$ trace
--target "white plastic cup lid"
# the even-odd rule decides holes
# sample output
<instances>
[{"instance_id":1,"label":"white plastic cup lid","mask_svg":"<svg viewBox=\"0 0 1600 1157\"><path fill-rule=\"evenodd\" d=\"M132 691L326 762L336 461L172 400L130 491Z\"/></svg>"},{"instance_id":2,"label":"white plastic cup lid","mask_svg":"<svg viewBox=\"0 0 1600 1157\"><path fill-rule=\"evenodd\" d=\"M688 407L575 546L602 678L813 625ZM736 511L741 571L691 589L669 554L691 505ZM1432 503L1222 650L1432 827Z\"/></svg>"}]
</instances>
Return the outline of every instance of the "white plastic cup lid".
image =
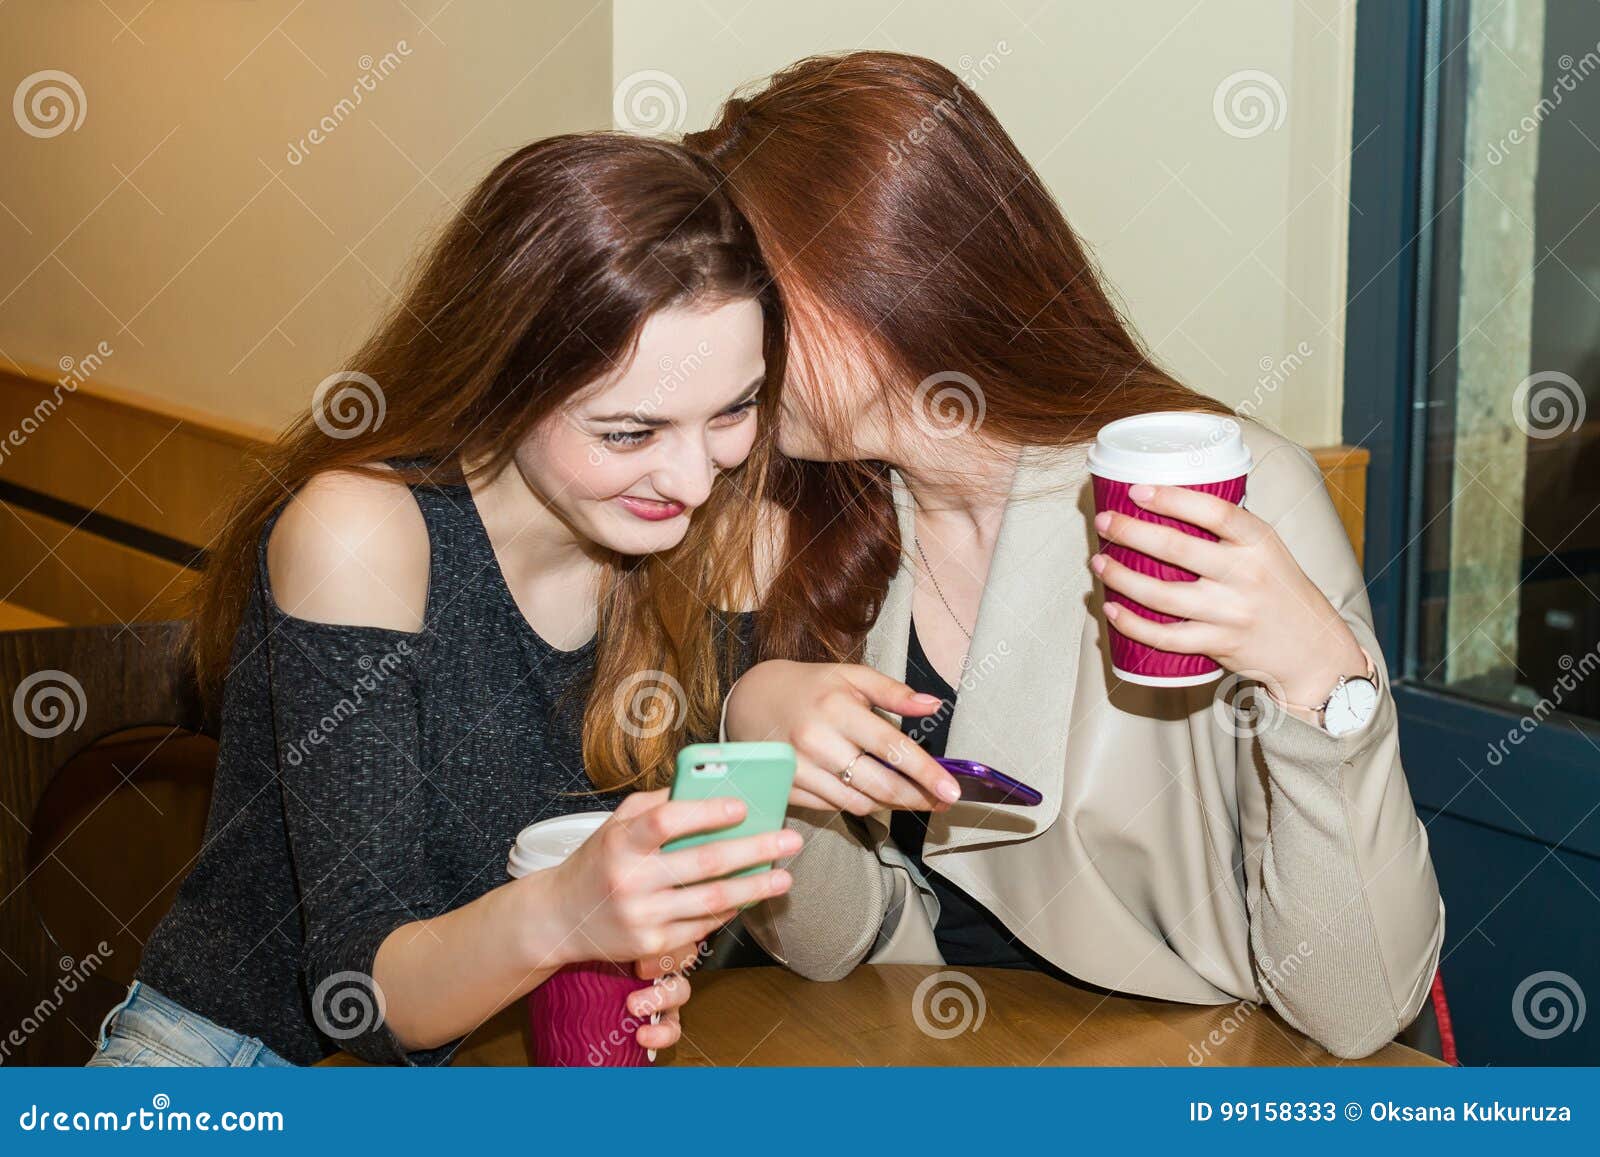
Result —
<instances>
[{"instance_id":1,"label":"white plastic cup lid","mask_svg":"<svg viewBox=\"0 0 1600 1157\"><path fill-rule=\"evenodd\" d=\"M586 841L589 836L612 815L607 810L572 814L553 818L529 825L520 832L508 858L507 872L513 878L518 878L531 872L557 866Z\"/></svg>"},{"instance_id":2,"label":"white plastic cup lid","mask_svg":"<svg viewBox=\"0 0 1600 1157\"><path fill-rule=\"evenodd\" d=\"M1238 422L1230 417L1192 412L1176 411L1138 415L1114 421L1100 429L1088 456L1089 470L1095 475L1117 482L1178 485L1191 485L1229 480L1247 474L1253 463Z\"/></svg>"}]
</instances>

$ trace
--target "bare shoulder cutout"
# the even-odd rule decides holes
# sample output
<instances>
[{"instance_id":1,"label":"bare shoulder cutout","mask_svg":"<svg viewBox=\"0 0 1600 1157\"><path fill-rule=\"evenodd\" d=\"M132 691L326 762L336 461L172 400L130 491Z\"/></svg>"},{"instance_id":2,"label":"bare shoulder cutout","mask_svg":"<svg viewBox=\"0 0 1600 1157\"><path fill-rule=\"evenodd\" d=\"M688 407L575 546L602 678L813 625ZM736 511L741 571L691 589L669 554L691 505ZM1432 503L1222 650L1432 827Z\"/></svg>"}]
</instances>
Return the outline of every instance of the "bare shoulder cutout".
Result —
<instances>
[{"instance_id":1,"label":"bare shoulder cutout","mask_svg":"<svg viewBox=\"0 0 1600 1157\"><path fill-rule=\"evenodd\" d=\"M268 541L267 561L273 599L286 614L315 622L384 628L415 632L422 627L429 579L429 537L422 513L408 487L398 479L375 479L349 471L327 471L314 476L293 496L276 522Z\"/></svg>"}]
</instances>

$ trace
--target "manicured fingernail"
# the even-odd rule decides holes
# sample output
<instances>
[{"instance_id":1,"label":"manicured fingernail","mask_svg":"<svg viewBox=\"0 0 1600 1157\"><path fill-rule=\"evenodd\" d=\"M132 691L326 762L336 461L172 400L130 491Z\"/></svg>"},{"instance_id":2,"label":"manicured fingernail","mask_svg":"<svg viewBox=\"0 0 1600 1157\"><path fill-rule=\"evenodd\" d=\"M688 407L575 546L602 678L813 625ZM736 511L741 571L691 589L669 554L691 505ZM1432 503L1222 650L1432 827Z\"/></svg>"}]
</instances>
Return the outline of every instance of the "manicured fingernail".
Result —
<instances>
[{"instance_id":1,"label":"manicured fingernail","mask_svg":"<svg viewBox=\"0 0 1600 1157\"><path fill-rule=\"evenodd\" d=\"M1129 496L1136 501L1145 501L1153 497L1156 492L1156 488L1148 484L1137 484L1129 488Z\"/></svg>"},{"instance_id":2,"label":"manicured fingernail","mask_svg":"<svg viewBox=\"0 0 1600 1157\"><path fill-rule=\"evenodd\" d=\"M1106 565L1106 559L1104 555L1097 554L1091 557L1090 563L1091 567L1096 574L1102 574Z\"/></svg>"},{"instance_id":3,"label":"manicured fingernail","mask_svg":"<svg viewBox=\"0 0 1600 1157\"><path fill-rule=\"evenodd\" d=\"M958 801L961 797L960 789L954 780L946 780L939 785L938 793L941 798L952 803Z\"/></svg>"},{"instance_id":4,"label":"manicured fingernail","mask_svg":"<svg viewBox=\"0 0 1600 1157\"><path fill-rule=\"evenodd\" d=\"M1121 614L1121 607L1115 603L1107 602L1103 608L1108 619L1114 620Z\"/></svg>"},{"instance_id":5,"label":"manicured fingernail","mask_svg":"<svg viewBox=\"0 0 1600 1157\"><path fill-rule=\"evenodd\" d=\"M725 815L731 818L736 817L739 813L741 805L738 801L730 798L724 801L722 809Z\"/></svg>"},{"instance_id":6,"label":"manicured fingernail","mask_svg":"<svg viewBox=\"0 0 1600 1157\"><path fill-rule=\"evenodd\" d=\"M1110 512L1101 512L1094 518L1094 525L1098 531L1103 532L1109 528L1112 516Z\"/></svg>"},{"instance_id":7,"label":"manicured fingernail","mask_svg":"<svg viewBox=\"0 0 1600 1157\"><path fill-rule=\"evenodd\" d=\"M914 701L921 704L933 706L938 705L941 701L938 697L927 693L918 693L912 697Z\"/></svg>"}]
</instances>

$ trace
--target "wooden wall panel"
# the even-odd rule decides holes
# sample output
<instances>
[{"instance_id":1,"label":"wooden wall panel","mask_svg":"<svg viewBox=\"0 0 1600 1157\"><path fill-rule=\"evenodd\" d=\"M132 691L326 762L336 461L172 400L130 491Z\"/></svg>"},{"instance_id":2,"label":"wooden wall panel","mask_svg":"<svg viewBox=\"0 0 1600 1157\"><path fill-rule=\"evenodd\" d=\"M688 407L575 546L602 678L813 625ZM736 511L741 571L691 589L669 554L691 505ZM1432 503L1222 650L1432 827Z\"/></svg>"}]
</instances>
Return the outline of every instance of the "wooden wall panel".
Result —
<instances>
[{"instance_id":1,"label":"wooden wall panel","mask_svg":"<svg viewBox=\"0 0 1600 1157\"><path fill-rule=\"evenodd\" d=\"M180 617L182 599L198 572L6 502L0 505L0 600L70 624L115 624Z\"/></svg>"},{"instance_id":2,"label":"wooden wall panel","mask_svg":"<svg viewBox=\"0 0 1600 1157\"><path fill-rule=\"evenodd\" d=\"M209 542L220 521L219 497L230 490L245 453L272 437L271 432L204 416L130 393L109 391L88 383L67 390L57 382L0 372L0 480L202 547Z\"/></svg>"},{"instance_id":3,"label":"wooden wall panel","mask_svg":"<svg viewBox=\"0 0 1600 1157\"><path fill-rule=\"evenodd\" d=\"M1341 445L1311 450L1323 473L1325 484L1353 546L1358 562L1364 562L1364 537L1367 471L1371 453L1364 448Z\"/></svg>"}]
</instances>

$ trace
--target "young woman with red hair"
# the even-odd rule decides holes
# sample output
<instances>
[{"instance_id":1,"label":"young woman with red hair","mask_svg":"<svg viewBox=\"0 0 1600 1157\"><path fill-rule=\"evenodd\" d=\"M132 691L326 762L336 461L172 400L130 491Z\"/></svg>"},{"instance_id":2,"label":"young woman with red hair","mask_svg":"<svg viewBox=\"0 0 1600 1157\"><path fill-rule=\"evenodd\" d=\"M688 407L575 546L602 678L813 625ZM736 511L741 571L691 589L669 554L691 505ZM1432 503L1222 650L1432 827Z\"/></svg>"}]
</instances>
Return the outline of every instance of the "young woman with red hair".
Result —
<instances>
[{"instance_id":1,"label":"young woman with red hair","mask_svg":"<svg viewBox=\"0 0 1600 1157\"><path fill-rule=\"evenodd\" d=\"M1340 1056L1369 1054L1413 1020L1428 994L1443 936L1443 906L1398 756L1396 717L1357 562L1309 454L1255 422L1240 422L1253 459L1246 510L1177 486L1133 490L1146 509L1214 532L1215 543L1123 515L1093 517L1085 456L1098 428L1115 419L1169 410L1228 411L1160 368L1122 317L1059 207L985 104L947 68L911 55L863 52L802 61L724 106L715 124L685 142L721 167L727 189L752 223L785 297L791 335L773 495L779 509L758 635L761 662L740 678L724 707L727 738L790 740L801 756L789 823L806 835L790 894L746 918L767 949L805 976L834 978L866 960L1039 967L1119 991L1207 1005L1261 999ZM1243 728L1212 708L1217 685L1153 689L1116 680L1105 657L1105 618L1136 640L1164 650L1206 655L1275 693L1273 726ZM1038 808L965 804L932 756L944 752L995 766L1043 791ZM1199 581L1173 584L1138 574L1095 552L1095 535L1193 570ZM1336 689L1366 683L1366 710L1355 726L1330 727L1322 709ZM1185 621L1158 624L1104 603L1102 586Z\"/></svg>"}]
</instances>

